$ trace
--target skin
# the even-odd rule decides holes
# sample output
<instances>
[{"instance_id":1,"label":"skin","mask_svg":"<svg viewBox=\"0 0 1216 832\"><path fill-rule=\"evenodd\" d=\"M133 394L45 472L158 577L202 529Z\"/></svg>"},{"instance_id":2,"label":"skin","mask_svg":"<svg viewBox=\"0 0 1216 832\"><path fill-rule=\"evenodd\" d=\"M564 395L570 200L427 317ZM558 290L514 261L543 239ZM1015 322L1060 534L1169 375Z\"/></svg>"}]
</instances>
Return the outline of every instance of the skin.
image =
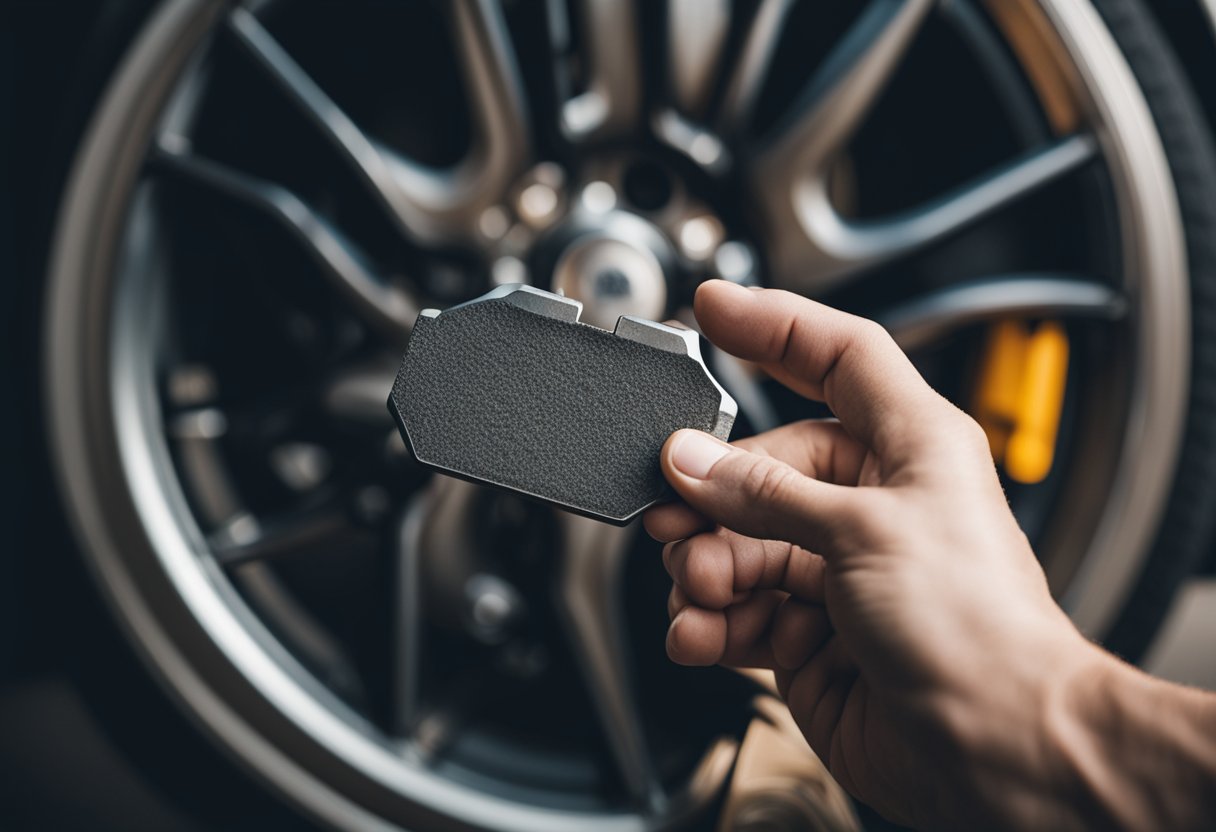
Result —
<instances>
[{"instance_id":1,"label":"skin","mask_svg":"<svg viewBox=\"0 0 1216 832\"><path fill-rule=\"evenodd\" d=\"M673 433L662 450L662 470L683 501L654 508L644 517L647 531L665 544L662 558L673 580L667 650L676 663L772 669L780 692L811 746L846 790L893 821L925 828L1207 828L1216 814L1216 696L1151 679L1083 638L1054 601L1033 551L1008 508L983 432L971 418L933 391L880 326L791 294L711 281L698 290L694 310L705 337L807 397L826 402L838 419L796 423L728 445L695 430Z\"/></svg>"}]
</instances>

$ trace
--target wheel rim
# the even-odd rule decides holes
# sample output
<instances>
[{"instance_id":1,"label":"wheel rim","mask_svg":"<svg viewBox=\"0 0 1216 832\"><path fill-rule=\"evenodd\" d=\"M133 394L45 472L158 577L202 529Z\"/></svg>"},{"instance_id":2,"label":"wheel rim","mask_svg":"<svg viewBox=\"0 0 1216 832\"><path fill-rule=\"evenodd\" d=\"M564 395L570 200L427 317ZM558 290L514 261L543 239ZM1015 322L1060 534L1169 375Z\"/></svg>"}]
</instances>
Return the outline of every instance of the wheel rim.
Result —
<instances>
[{"instance_id":1,"label":"wheel rim","mask_svg":"<svg viewBox=\"0 0 1216 832\"><path fill-rule=\"evenodd\" d=\"M631 696L621 609L603 589L620 580L623 540L595 526L567 525L562 590L566 625L582 644L592 709L606 723L627 801L615 807L560 809L527 792L505 793L485 782L436 771L333 694L261 619L215 559L216 537L199 529L199 501L181 486L181 452L165 434L158 369L150 362L149 335L165 312L152 269L131 275L128 251L157 237L137 190L148 137L162 131L152 168L262 205L291 226L368 329L398 340L419 299L373 275L307 204L285 190L260 190L171 140L183 113L161 114L165 101L180 107L217 23L253 57L356 172L398 230L425 248L480 234L489 279L515 274L513 260L543 272L543 258L484 233L505 193L540 184L562 194L503 135L521 125L508 72L491 73L485 61L503 58L505 39L490 3L456 4L453 21L477 84L478 122L489 139L472 145L464 163L438 177L427 169L393 169L353 123L332 112L255 15L273 13L261 7L226 14L219 4L179 2L160 11L118 75L86 143L61 216L48 311L48 394L59 474L80 537L121 617L169 684L222 740L305 807L342 826L445 816L489 828L664 827L707 805L723 782L733 752L730 739L705 746L702 762L686 771L680 789L659 784ZM754 158L763 184L756 198L783 243L739 234L734 263L761 260L763 280L817 292L840 289L860 269L943 240L1013 198L1102 157L1113 184L1123 233L1123 285L1135 301L1122 325L1138 340L1125 379L1143 392L1120 421L1122 450L1096 520L1044 531L1043 547L1087 550L1081 559L1047 558L1054 584L1083 628L1099 634L1115 613L1154 530L1173 467L1186 395L1187 354L1185 265L1176 208L1164 157L1131 74L1093 10L1060 3L991 8L1006 32L1028 22L1051 23L1053 58L1079 70L1075 81L1034 79L1072 97L1079 128L944 206L867 226L838 215L826 172L877 94L934 4L875 2L852 25L853 43L874 46L834 54L863 80L809 97L816 108ZM1079 315L1099 319L1117 314L1119 286L1036 277L945 291L879 310L906 343L937 337L945 328L1006 315ZM607 147L635 122L619 114L641 109L640 93L611 51L611 41L633 24L607 4L588 2L583 13L601 35L585 45L592 68L581 92L566 99L558 114L564 139L577 147ZM661 108L650 127L671 152L685 155L712 179L735 138L696 126L712 99L694 48L676 38L670 85L683 114ZM738 53L742 71L718 93L723 112L748 112L787 4L763 3ZM710 217L702 237L740 228L699 201L682 215L647 219L677 246L688 220ZM439 485L401 517L398 534L420 540L419 526L448 508ZM625 193L624 168L607 152L580 174L582 185L612 181L614 193ZM403 556L400 575L407 592L417 592L417 560ZM203 436L217 427L197 412L178 429ZM255 560L236 527L228 558ZM694 42L712 53L712 21ZM781 278L805 269L818 283ZM701 269L731 272L710 258Z\"/></svg>"}]
</instances>

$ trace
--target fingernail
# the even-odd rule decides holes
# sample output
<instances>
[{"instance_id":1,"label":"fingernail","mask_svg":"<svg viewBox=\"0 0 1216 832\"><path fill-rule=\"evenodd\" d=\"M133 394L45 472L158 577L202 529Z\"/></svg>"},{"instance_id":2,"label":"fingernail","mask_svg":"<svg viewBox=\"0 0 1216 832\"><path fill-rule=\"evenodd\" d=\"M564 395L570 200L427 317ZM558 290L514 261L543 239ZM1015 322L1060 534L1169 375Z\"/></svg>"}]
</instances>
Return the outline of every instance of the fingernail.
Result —
<instances>
[{"instance_id":1,"label":"fingernail","mask_svg":"<svg viewBox=\"0 0 1216 832\"><path fill-rule=\"evenodd\" d=\"M680 435L672 450L672 462L675 468L685 475L697 479L705 479L716 462L729 452L730 447L702 432L690 430Z\"/></svg>"}]
</instances>

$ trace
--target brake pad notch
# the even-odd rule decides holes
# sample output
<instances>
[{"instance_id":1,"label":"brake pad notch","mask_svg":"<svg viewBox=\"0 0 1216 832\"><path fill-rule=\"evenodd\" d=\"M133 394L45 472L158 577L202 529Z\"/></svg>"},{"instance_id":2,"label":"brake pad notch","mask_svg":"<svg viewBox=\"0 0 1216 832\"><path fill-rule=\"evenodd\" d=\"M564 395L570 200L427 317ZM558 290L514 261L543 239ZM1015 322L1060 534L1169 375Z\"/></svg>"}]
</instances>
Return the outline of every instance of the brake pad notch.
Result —
<instances>
[{"instance_id":1,"label":"brake pad notch","mask_svg":"<svg viewBox=\"0 0 1216 832\"><path fill-rule=\"evenodd\" d=\"M504 489L612 524L623 525L670 494L657 461L663 443L674 430L694 427L726 440L737 412L736 404L709 372L701 355L698 334L688 329L622 316L612 333L580 322L581 303L525 285L508 285L446 311L424 310L417 320L387 404L414 459L445 474Z\"/></svg>"}]
</instances>

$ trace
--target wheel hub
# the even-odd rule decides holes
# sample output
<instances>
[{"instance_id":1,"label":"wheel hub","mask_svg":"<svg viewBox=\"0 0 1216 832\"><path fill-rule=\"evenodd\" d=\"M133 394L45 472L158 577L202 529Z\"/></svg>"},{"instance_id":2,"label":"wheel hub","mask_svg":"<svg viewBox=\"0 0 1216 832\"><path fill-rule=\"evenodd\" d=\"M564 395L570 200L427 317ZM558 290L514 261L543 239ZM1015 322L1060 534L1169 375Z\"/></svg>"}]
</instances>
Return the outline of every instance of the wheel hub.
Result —
<instances>
[{"instance_id":1,"label":"wheel hub","mask_svg":"<svg viewBox=\"0 0 1216 832\"><path fill-rule=\"evenodd\" d=\"M593 153L577 163L579 174L571 175L553 161L534 165L509 189L507 198L483 212L479 225L482 255L490 262L495 284L525 282L551 289L584 303L583 321L610 330L621 315L660 320L684 298L681 294L710 276L745 283L757 283L758 259L753 242L728 232L728 225L711 205L716 199L699 199L687 181L659 157Z\"/></svg>"},{"instance_id":2,"label":"wheel hub","mask_svg":"<svg viewBox=\"0 0 1216 832\"><path fill-rule=\"evenodd\" d=\"M612 329L620 316L628 315L651 319L661 318L666 310L669 277L674 267L673 251L665 236L651 223L635 214L617 210L601 213L583 207L560 229L551 244L559 251L551 278L553 289L584 304L583 321L602 328Z\"/></svg>"}]
</instances>

